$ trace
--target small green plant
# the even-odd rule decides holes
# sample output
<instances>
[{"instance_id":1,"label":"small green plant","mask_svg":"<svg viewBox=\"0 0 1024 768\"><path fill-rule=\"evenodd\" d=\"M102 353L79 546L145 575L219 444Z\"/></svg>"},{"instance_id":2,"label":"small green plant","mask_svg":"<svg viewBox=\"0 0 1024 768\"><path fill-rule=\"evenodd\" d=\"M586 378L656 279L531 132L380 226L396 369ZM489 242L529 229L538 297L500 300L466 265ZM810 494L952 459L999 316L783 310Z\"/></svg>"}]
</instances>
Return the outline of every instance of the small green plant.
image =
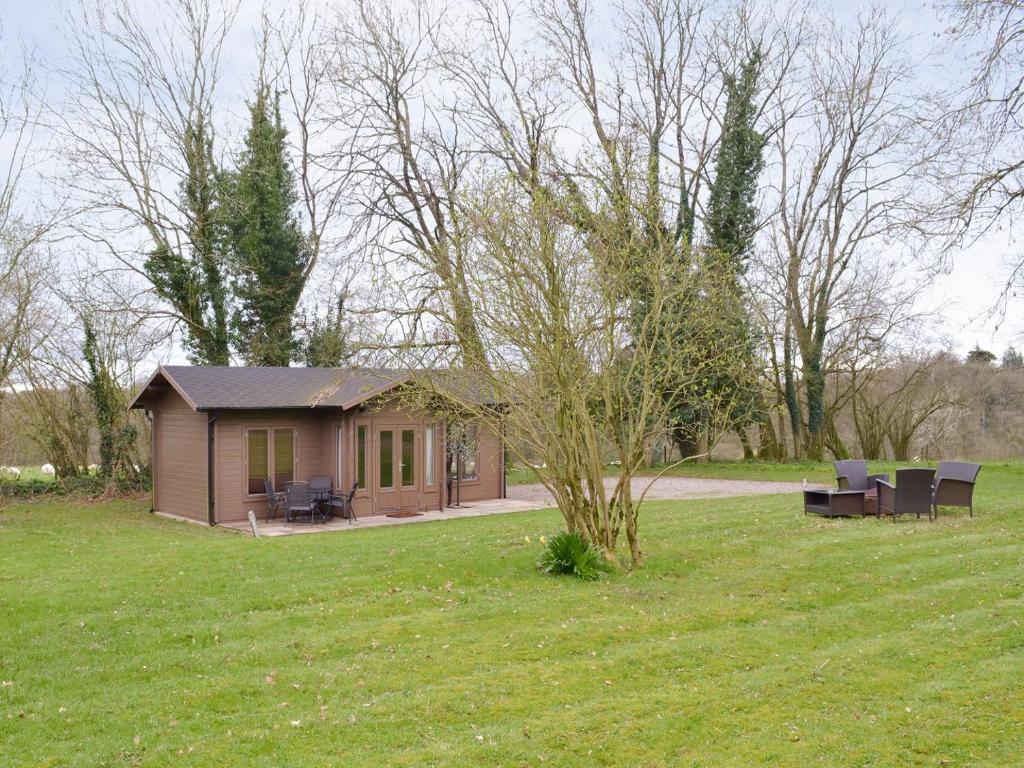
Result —
<instances>
[{"instance_id":1,"label":"small green plant","mask_svg":"<svg viewBox=\"0 0 1024 768\"><path fill-rule=\"evenodd\" d=\"M544 550L537 564L538 569L547 574L572 575L584 581L594 581L608 572L609 564L600 550L583 539L577 532L559 532L550 538L545 544Z\"/></svg>"}]
</instances>

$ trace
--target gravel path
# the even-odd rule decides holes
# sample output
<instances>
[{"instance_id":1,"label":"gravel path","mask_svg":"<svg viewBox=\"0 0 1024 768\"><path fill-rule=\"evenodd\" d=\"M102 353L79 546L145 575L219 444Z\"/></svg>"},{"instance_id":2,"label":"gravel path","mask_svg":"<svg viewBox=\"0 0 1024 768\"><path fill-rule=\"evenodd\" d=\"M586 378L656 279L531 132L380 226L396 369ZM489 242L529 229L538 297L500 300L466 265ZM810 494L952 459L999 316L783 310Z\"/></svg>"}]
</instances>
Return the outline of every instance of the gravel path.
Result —
<instances>
[{"instance_id":1,"label":"gravel path","mask_svg":"<svg viewBox=\"0 0 1024 768\"><path fill-rule=\"evenodd\" d=\"M647 495L647 499L696 499L769 494L791 493L802 490L802 483L794 482L731 480L681 477L663 477L655 481ZM508 498L543 504L553 504L553 499L543 485L539 484L511 485L506 489ZM635 497L643 492L652 478L646 477L633 477L632 482L632 491ZM605 484L609 491L614 488L615 482L614 478L606 478Z\"/></svg>"}]
</instances>

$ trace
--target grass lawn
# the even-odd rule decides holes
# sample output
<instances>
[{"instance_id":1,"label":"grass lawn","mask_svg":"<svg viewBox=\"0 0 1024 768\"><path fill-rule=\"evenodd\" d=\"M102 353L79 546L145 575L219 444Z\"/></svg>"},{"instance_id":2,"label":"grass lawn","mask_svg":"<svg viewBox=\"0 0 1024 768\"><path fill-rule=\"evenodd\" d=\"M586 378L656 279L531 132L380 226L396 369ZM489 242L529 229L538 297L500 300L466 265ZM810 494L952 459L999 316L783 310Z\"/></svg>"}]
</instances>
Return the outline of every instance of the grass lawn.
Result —
<instances>
[{"instance_id":1,"label":"grass lawn","mask_svg":"<svg viewBox=\"0 0 1024 768\"><path fill-rule=\"evenodd\" d=\"M152 517L141 501L75 505L51 500L8 506L0 517L0 766L879 766L1012 766L1024 761L1024 467L990 464L981 473L974 520L963 511L928 521L826 520L802 516L796 495L649 504L641 521L649 563L641 570L589 585L535 574L538 535L558 529L560 517L549 511L280 539L261 539ZM761 464L760 479L792 477Z\"/></svg>"}]
</instances>

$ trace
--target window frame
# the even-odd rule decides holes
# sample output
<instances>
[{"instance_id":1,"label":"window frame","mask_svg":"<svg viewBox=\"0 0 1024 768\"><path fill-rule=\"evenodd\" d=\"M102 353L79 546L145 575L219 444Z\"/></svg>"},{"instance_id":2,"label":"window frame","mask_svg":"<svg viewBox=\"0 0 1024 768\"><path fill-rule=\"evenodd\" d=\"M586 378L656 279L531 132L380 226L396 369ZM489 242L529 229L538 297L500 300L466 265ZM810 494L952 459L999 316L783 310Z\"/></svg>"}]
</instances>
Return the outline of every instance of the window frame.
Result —
<instances>
[{"instance_id":1,"label":"window frame","mask_svg":"<svg viewBox=\"0 0 1024 768\"><path fill-rule=\"evenodd\" d=\"M300 477L299 431L296 425L277 425L254 424L243 426L242 435L243 450L242 463L243 474L242 481L243 500L248 501L254 499L267 499L265 490L255 494L249 492L249 432L263 431L268 433L268 456L267 477L274 478L276 473L275 450L275 433L281 431L291 431L293 443L293 479ZM275 492L283 492L284 488L277 488L275 483Z\"/></svg>"},{"instance_id":2,"label":"window frame","mask_svg":"<svg viewBox=\"0 0 1024 768\"><path fill-rule=\"evenodd\" d=\"M425 488L432 488L436 486L435 453L435 439L436 429L434 423L429 423L424 425L423 434L424 476L424 480L423 484Z\"/></svg>"},{"instance_id":3,"label":"window frame","mask_svg":"<svg viewBox=\"0 0 1024 768\"><path fill-rule=\"evenodd\" d=\"M353 481L356 485L356 496L367 496L370 491L370 474L369 469L373 456L373 449L371 435L370 422L354 423L353 438ZM360 456L360 434L362 434L363 442L363 452ZM363 463L363 474L361 482L360 481L360 458Z\"/></svg>"}]
</instances>

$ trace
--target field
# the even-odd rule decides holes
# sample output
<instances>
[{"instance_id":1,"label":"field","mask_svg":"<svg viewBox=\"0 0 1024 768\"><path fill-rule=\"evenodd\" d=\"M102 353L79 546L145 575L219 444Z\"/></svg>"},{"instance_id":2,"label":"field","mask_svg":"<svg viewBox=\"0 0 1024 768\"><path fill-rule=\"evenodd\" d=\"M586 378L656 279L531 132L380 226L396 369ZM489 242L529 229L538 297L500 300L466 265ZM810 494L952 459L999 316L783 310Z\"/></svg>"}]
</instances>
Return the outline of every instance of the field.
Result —
<instances>
[{"instance_id":1,"label":"field","mask_svg":"<svg viewBox=\"0 0 1024 768\"><path fill-rule=\"evenodd\" d=\"M283 539L261 539L152 517L145 501L74 503L51 499L8 505L0 514L0 765L7 766L926 766L1013 766L1024 759L1024 465L985 464L976 498L977 517L950 510L937 521L824 520L802 516L796 495L649 504L641 521L648 561L644 568L589 585L536 574L537 537L559 529L558 513L546 511ZM685 469L710 476L819 480L823 465L783 467L737 463Z\"/></svg>"}]
</instances>

